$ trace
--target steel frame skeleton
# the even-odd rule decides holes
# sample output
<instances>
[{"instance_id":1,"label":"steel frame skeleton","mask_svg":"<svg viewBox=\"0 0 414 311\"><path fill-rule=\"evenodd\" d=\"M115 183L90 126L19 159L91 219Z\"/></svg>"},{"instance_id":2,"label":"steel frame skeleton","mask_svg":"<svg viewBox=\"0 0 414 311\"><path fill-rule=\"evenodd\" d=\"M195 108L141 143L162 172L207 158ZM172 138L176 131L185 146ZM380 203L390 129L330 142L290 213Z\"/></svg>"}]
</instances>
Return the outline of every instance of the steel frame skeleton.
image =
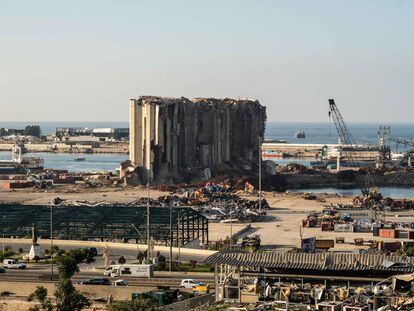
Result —
<instances>
[{"instance_id":1,"label":"steel frame skeleton","mask_svg":"<svg viewBox=\"0 0 414 311\"><path fill-rule=\"evenodd\" d=\"M92 240L98 239L105 240L134 240L138 243L146 243L146 234L139 234L147 231L146 206L138 206L130 207L113 205L96 207L74 206L53 206L53 225L50 224L50 212L51 206L44 205L0 204L0 225L3 229L4 237L31 237L31 229L34 223L41 238L50 238L51 231L55 239ZM150 207L150 235L157 243L169 245L171 240L174 246L182 246L196 239L204 244L208 244L208 220L200 213L189 207L172 207L170 228L170 214L169 207Z\"/></svg>"}]
</instances>

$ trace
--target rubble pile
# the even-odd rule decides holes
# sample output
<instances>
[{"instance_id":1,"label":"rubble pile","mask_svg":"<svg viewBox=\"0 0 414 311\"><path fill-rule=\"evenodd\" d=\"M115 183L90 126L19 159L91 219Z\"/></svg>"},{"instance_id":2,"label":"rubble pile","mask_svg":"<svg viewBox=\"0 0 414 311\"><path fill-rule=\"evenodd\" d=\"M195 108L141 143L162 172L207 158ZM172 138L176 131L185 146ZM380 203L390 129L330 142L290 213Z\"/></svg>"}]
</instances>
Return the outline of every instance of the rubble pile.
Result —
<instances>
[{"instance_id":1,"label":"rubble pile","mask_svg":"<svg viewBox=\"0 0 414 311\"><path fill-rule=\"evenodd\" d=\"M250 305L248 310L286 310L287 305L293 310L357 310L361 311L376 310L413 310L414 306L414 292L411 287L411 283L414 279L412 275L396 275L375 284L369 285L351 286L331 285L327 286L326 284L284 282L278 281L273 278L246 278L242 280L241 289L242 293L249 293L249 295L256 295L258 299L254 306ZM231 278L226 281L230 284L237 283L235 279Z\"/></svg>"},{"instance_id":2,"label":"rubble pile","mask_svg":"<svg viewBox=\"0 0 414 311\"><path fill-rule=\"evenodd\" d=\"M278 166L277 171L280 173L286 173L305 174L311 174L315 171L314 170L304 165L296 163L290 163L285 166Z\"/></svg>"},{"instance_id":3,"label":"rubble pile","mask_svg":"<svg viewBox=\"0 0 414 311\"><path fill-rule=\"evenodd\" d=\"M231 187L227 184L206 183L203 187L186 189L180 192L181 195L174 194L163 196L156 198L139 198L132 202L128 203L114 203L105 201L97 202L79 201L65 200L58 198L54 199L51 204L63 206L80 206L91 207L116 206L129 207L144 206L148 204L153 207L192 207L207 217L210 221L233 222L251 222L260 221L265 214L265 210L269 208L269 204L267 203L266 199L262 199L259 205L259 200L251 200L241 197L236 193L230 192ZM253 193L254 187L250 184L245 182L245 189L243 192Z\"/></svg>"},{"instance_id":4,"label":"rubble pile","mask_svg":"<svg viewBox=\"0 0 414 311\"><path fill-rule=\"evenodd\" d=\"M388 197L384 197L378 192L375 189L371 191L365 196L358 196L353 199L353 206L357 208L367 209L382 210L407 210L414 209L414 201L406 199L395 199Z\"/></svg>"}]
</instances>

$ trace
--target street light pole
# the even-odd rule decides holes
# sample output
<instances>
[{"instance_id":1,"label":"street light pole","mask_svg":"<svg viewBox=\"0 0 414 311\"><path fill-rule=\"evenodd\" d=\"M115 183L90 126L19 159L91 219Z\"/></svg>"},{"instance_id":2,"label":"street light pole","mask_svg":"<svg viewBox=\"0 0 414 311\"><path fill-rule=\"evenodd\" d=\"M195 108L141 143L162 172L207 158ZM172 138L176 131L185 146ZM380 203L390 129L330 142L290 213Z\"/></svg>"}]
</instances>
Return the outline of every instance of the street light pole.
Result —
<instances>
[{"instance_id":1,"label":"street light pole","mask_svg":"<svg viewBox=\"0 0 414 311\"><path fill-rule=\"evenodd\" d=\"M147 256L148 262L150 259L150 206L149 202L150 198L149 193L149 181L147 184Z\"/></svg>"},{"instance_id":2,"label":"street light pole","mask_svg":"<svg viewBox=\"0 0 414 311\"><path fill-rule=\"evenodd\" d=\"M179 234L181 222L181 217L180 212L178 212L177 221L177 241L178 251L178 255L177 260L179 264L180 262L180 243L179 238L180 240Z\"/></svg>"},{"instance_id":3,"label":"street light pole","mask_svg":"<svg viewBox=\"0 0 414 311\"><path fill-rule=\"evenodd\" d=\"M54 269L53 258L53 205L52 203L50 210L50 237L51 255L51 280L53 280Z\"/></svg>"},{"instance_id":4,"label":"street light pole","mask_svg":"<svg viewBox=\"0 0 414 311\"><path fill-rule=\"evenodd\" d=\"M172 259L173 261L172 252L173 237L172 234L172 204L170 204L170 211L169 209L170 215L170 247L169 251L170 255L169 270L171 273L172 269Z\"/></svg>"},{"instance_id":5,"label":"street light pole","mask_svg":"<svg viewBox=\"0 0 414 311\"><path fill-rule=\"evenodd\" d=\"M258 191L259 199L259 212L261 212L262 204L262 197L261 193L262 185L262 168L262 146L261 137L260 134L258 138L259 144L258 148L259 150L259 187Z\"/></svg>"},{"instance_id":6,"label":"street light pole","mask_svg":"<svg viewBox=\"0 0 414 311\"><path fill-rule=\"evenodd\" d=\"M231 212L232 212L232 207L230 207L230 214L229 212L230 218L230 243L229 247L231 251L233 244L232 238L233 232L233 226L232 226L233 224Z\"/></svg>"},{"instance_id":7,"label":"street light pole","mask_svg":"<svg viewBox=\"0 0 414 311\"><path fill-rule=\"evenodd\" d=\"M2 252L4 257L5 248L4 239L5 239L4 228L5 224L4 223L5 217L3 214L2 219Z\"/></svg>"}]
</instances>

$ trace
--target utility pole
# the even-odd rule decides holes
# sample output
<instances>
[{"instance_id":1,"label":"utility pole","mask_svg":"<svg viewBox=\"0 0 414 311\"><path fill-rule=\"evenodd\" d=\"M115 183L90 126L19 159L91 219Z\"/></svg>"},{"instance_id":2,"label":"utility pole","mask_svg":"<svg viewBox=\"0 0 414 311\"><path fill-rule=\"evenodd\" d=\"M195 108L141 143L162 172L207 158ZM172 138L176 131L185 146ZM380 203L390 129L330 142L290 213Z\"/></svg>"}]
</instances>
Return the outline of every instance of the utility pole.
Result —
<instances>
[{"instance_id":1,"label":"utility pole","mask_svg":"<svg viewBox=\"0 0 414 311\"><path fill-rule=\"evenodd\" d=\"M262 146L261 137L259 134L258 140L259 144L258 148L259 154L259 187L258 191L259 199L259 212L261 212L262 204L262 197L261 193L262 185L261 181L262 177Z\"/></svg>"},{"instance_id":2,"label":"utility pole","mask_svg":"<svg viewBox=\"0 0 414 311\"><path fill-rule=\"evenodd\" d=\"M150 259L150 243L151 245L150 238L150 207L149 200L150 202L149 189L149 181L147 184L147 256L148 262Z\"/></svg>"},{"instance_id":3,"label":"utility pole","mask_svg":"<svg viewBox=\"0 0 414 311\"><path fill-rule=\"evenodd\" d=\"M50 213L50 237L51 255L51 280L53 281L54 268L53 257L53 204L51 204Z\"/></svg>"},{"instance_id":4,"label":"utility pole","mask_svg":"<svg viewBox=\"0 0 414 311\"><path fill-rule=\"evenodd\" d=\"M229 247L231 251L233 244L232 238L233 232L233 228L232 223L233 225L232 216L232 207L230 207L230 214L229 212L230 220L230 243Z\"/></svg>"},{"instance_id":5,"label":"utility pole","mask_svg":"<svg viewBox=\"0 0 414 311\"><path fill-rule=\"evenodd\" d=\"M2 251L4 257L5 247L4 241L5 237L4 231L5 223L4 225L5 219L6 216L3 215L2 218L2 239L3 237L2 241L3 239L2 244Z\"/></svg>"},{"instance_id":6,"label":"utility pole","mask_svg":"<svg viewBox=\"0 0 414 311\"><path fill-rule=\"evenodd\" d=\"M181 217L180 212L178 212L177 221L178 224L177 229L177 241L178 251L178 255L177 260L179 264L180 262L180 247L179 234L181 222Z\"/></svg>"},{"instance_id":7,"label":"utility pole","mask_svg":"<svg viewBox=\"0 0 414 311\"><path fill-rule=\"evenodd\" d=\"M170 273L172 270L172 259L173 261L172 252L173 243L172 226L172 204L170 204L170 247L169 252L170 256L169 269Z\"/></svg>"}]
</instances>

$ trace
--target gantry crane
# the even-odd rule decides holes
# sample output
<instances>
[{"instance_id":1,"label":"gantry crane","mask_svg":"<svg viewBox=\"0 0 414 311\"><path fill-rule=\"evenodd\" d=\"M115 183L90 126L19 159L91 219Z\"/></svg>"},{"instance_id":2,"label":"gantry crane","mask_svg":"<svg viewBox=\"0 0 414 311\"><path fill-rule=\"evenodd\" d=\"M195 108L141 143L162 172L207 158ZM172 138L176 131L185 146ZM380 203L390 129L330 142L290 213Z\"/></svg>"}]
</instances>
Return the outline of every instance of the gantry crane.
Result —
<instances>
[{"instance_id":1,"label":"gantry crane","mask_svg":"<svg viewBox=\"0 0 414 311\"><path fill-rule=\"evenodd\" d=\"M391 137L391 128L392 127L384 125L380 125L377 131L378 141L380 156L380 160L383 161L387 161L391 160L391 149L388 142L394 142L398 145L399 144L406 146L410 146L414 147L414 141L412 141L405 139L401 138Z\"/></svg>"}]
</instances>

